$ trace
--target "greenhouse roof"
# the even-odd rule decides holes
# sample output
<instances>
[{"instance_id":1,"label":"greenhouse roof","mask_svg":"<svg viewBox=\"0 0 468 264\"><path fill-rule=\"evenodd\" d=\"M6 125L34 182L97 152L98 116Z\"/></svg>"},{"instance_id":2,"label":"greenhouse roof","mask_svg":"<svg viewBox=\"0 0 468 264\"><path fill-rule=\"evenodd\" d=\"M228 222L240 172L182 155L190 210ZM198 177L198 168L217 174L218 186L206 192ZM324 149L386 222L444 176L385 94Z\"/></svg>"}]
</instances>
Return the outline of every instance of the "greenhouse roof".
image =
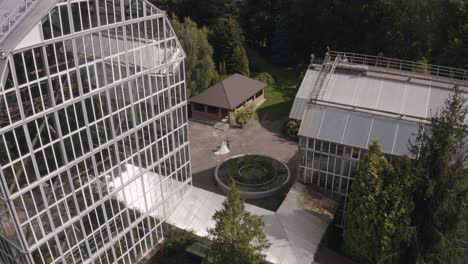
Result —
<instances>
[{"instance_id":1,"label":"greenhouse roof","mask_svg":"<svg viewBox=\"0 0 468 264\"><path fill-rule=\"evenodd\" d=\"M60 0L0 0L0 52L5 52L7 53L13 51L30 32L35 26L39 25L41 20ZM165 13L146 0L138 0L144 2L147 6L151 7L152 12ZM109 1L113 3L115 2L111 0L102 0L105 1Z\"/></svg>"},{"instance_id":2,"label":"greenhouse roof","mask_svg":"<svg viewBox=\"0 0 468 264\"><path fill-rule=\"evenodd\" d=\"M294 102L290 115L292 119L303 120L299 134L303 136L348 145L365 149L374 138L378 138L381 142L385 153L396 155L408 154L408 141L418 130L420 123L428 123L429 118L440 108L456 86L460 87L466 96L468 89L468 82L460 80L456 80L411 72L396 71L367 65L354 65L350 63L342 62L336 64L332 70L325 65L311 65L307 71Z\"/></svg>"},{"instance_id":3,"label":"greenhouse roof","mask_svg":"<svg viewBox=\"0 0 468 264\"><path fill-rule=\"evenodd\" d=\"M0 51L5 52L11 52L31 30L35 26L37 25L42 18L59 0L2 0L0 3Z\"/></svg>"}]
</instances>

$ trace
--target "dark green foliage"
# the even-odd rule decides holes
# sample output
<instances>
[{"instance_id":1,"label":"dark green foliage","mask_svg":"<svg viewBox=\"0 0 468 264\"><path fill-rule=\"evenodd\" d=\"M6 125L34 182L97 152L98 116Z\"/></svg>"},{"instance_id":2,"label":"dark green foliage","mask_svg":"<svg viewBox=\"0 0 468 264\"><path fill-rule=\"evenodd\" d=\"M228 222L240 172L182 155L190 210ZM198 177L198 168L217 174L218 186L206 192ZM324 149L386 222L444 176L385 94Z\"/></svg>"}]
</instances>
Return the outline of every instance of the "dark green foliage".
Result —
<instances>
[{"instance_id":1,"label":"dark green foliage","mask_svg":"<svg viewBox=\"0 0 468 264\"><path fill-rule=\"evenodd\" d=\"M272 63L279 65L287 65L293 62L294 57L292 46L292 37L290 33L291 27L290 18L286 15L282 15L276 19L275 23L275 27L274 36L272 41L272 45L271 52L272 53L271 58Z\"/></svg>"},{"instance_id":2,"label":"dark green foliage","mask_svg":"<svg viewBox=\"0 0 468 264\"><path fill-rule=\"evenodd\" d=\"M280 0L164 0L155 3L170 12L182 17L189 16L199 23L212 27L217 20L231 17L240 23L245 32L247 45L271 56L281 52L297 62L307 62L311 52L323 57L327 46L334 50L350 51L375 55L382 51L386 57L397 57L403 59L418 60L425 56L429 62L451 66L464 67L468 66L467 57L468 29L468 0L352 0L296 0L292 1ZM287 22L287 26L283 23L275 23L279 21ZM286 58L279 56L274 60ZM295 53L287 53L286 49Z\"/></svg>"},{"instance_id":3,"label":"dark green foliage","mask_svg":"<svg viewBox=\"0 0 468 264\"><path fill-rule=\"evenodd\" d=\"M238 112L237 112L235 117L236 119L236 123L241 127L242 127L250 120L255 118L255 109L251 106L247 106L243 108L243 109Z\"/></svg>"},{"instance_id":4,"label":"dark green foliage","mask_svg":"<svg viewBox=\"0 0 468 264\"><path fill-rule=\"evenodd\" d=\"M260 72L262 73L258 73L254 74L253 79L266 83L268 85L273 85L275 82L274 77L270 75L271 74L264 72Z\"/></svg>"},{"instance_id":5,"label":"dark green foliage","mask_svg":"<svg viewBox=\"0 0 468 264\"><path fill-rule=\"evenodd\" d=\"M219 71L228 74L239 73L248 76L250 75L249 63L244 46L244 38L242 30L236 20L232 17L218 19L215 25L213 26L209 36L209 39L215 49L214 58L216 64L220 66Z\"/></svg>"},{"instance_id":6,"label":"dark green foliage","mask_svg":"<svg viewBox=\"0 0 468 264\"><path fill-rule=\"evenodd\" d=\"M241 74L245 76L250 76L249 61L244 47L239 45L239 46L234 47L234 48L230 57L226 62L226 72L229 73L236 73Z\"/></svg>"},{"instance_id":7,"label":"dark green foliage","mask_svg":"<svg viewBox=\"0 0 468 264\"><path fill-rule=\"evenodd\" d=\"M177 18L173 18L171 23L187 55L186 64L186 76L189 95L191 97L199 93L210 86L212 84L218 79L218 73L216 72L216 68L212 58L213 54L213 49L208 41L208 30L205 28L198 28L196 23L189 18L186 18L182 24Z\"/></svg>"},{"instance_id":8,"label":"dark green foliage","mask_svg":"<svg viewBox=\"0 0 468 264\"><path fill-rule=\"evenodd\" d=\"M234 180L241 185L254 185L262 184L268 182L277 177L277 172L274 166L272 166L277 164L271 158L263 156L247 155L238 158L230 159L226 161L220 168L220 170L227 168L227 173L221 172L219 176L228 176L220 178L226 185L230 185L233 179ZM238 188L242 190L242 186Z\"/></svg>"},{"instance_id":9,"label":"dark green foliage","mask_svg":"<svg viewBox=\"0 0 468 264\"><path fill-rule=\"evenodd\" d=\"M379 208L379 218L381 221L380 237L377 237L382 254L380 258L381 262L390 262L397 263L400 258L401 252L407 248L410 242L414 237L414 230L411 226L410 214L414 207L412 198L412 194L414 186L414 180L412 172L412 167L411 160L406 155L397 159L393 166L395 171L392 173L385 173L383 179L383 186L381 195L378 200Z\"/></svg>"},{"instance_id":10,"label":"dark green foliage","mask_svg":"<svg viewBox=\"0 0 468 264\"><path fill-rule=\"evenodd\" d=\"M345 215L345 226L343 235L344 243L343 249L345 253L362 263L368 263L389 262L398 260L401 249L411 237L410 219L409 215L412 209L412 203L410 195L412 186L409 158L404 157L397 163L399 169L395 170L389 163L381 151L379 142L375 140L369 148L369 152L365 159L359 164L359 169L353 183L348 205Z\"/></svg>"},{"instance_id":11,"label":"dark green foliage","mask_svg":"<svg viewBox=\"0 0 468 264\"><path fill-rule=\"evenodd\" d=\"M227 62L231 56L235 47L239 46L243 46L244 38L242 30L236 20L235 18L229 17L227 18L219 18L216 22L211 28L209 36L209 42L213 45L214 51L214 59L216 64L218 65L223 62Z\"/></svg>"},{"instance_id":12,"label":"dark green foliage","mask_svg":"<svg viewBox=\"0 0 468 264\"><path fill-rule=\"evenodd\" d=\"M193 232L180 229L176 228L171 228L165 237L164 246L161 251L160 256L158 256L158 263L171 264L185 263L187 257L185 252L188 247L197 242L197 237Z\"/></svg>"},{"instance_id":13,"label":"dark green foliage","mask_svg":"<svg viewBox=\"0 0 468 264\"><path fill-rule=\"evenodd\" d=\"M299 141L299 135L298 135L301 124L301 121L292 119L288 121L287 126L287 137L291 140L295 141Z\"/></svg>"},{"instance_id":14,"label":"dark green foliage","mask_svg":"<svg viewBox=\"0 0 468 264\"><path fill-rule=\"evenodd\" d=\"M450 65L458 67L467 68L468 64L467 57L468 59L468 1L464 0L453 0L449 1L442 1L443 5L440 12L448 16L442 16L441 23L439 26L438 35L440 39L437 43L437 45L434 49L435 60L439 63L446 65Z\"/></svg>"},{"instance_id":15,"label":"dark green foliage","mask_svg":"<svg viewBox=\"0 0 468 264\"><path fill-rule=\"evenodd\" d=\"M197 3L194 11L194 19L199 22L205 25L211 25L215 23L217 19L221 18L232 17L236 19L238 18L244 4L244 0L201 0L203 1L195 0L191 0Z\"/></svg>"},{"instance_id":16,"label":"dark green foliage","mask_svg":"<svg viewBox=\"0 0 468 264\"><path fill-rule=\"evenodd\" d=\"M150 2L160 9L165 11L170 15L175 15L179 18L190 17L193 15L193 11L194 5L197 3L193 0L149 0L149 2Z\"/></svg>"},{"instance_id":17,"label":"dark green foliage","mask_svg":"<svg viewBox=\"0 0 468 264\"><path fill-rule=\"evenodd\" d=\"M380 194L383 182L382 177L384 173L390 173L389 165L382 153L378 142L375 142L370 146L368 155L359 165L359 169L353 183L348 205L345 215L345 226L343 235L344 243L344 251L347 255L351 256L360 262L375 263L379 256L379 246L375 241L379 236L379 224L378 197Z\"/></svg>"},{"instance_id":18,"label":"dark green foliage","mask_svg":"<svg viewBox=\"0 0 468 264\"><path fill-rule=\"evenodd\" d=\"M466 222L468 221L463 203L468 194L468 174L465 165L467 161L466 143L467 127L464 121L468 112L466 105L466 99L462 96L461 89L456 88L454 93L446 101L444 105L431 119L431 127L422 127L412 147L412 151L416 158L414 166L416 185L414 197L415 207L412 217L413 224L416 228L416 242L411 249L408 257L415 261L422 262L444 263L453 262L456 257L463 254L466 256L467 251L459 248L458 244L461 239L466 238Z\"/></svg>"},{"instance_id":19,"label":"dark green foliage","mask_svg":"<svg viewBox=\"0 0 468 264\"><path fill-rule=\"evenodd\" d=\"M278 12L277 7L280 0L246 0L245 7L242 11L242 15L239 22L240 22L245 32L247 44L252 48L265 49L271 47L271 41L272 41L275 28L275 14Z\"/></svg>"},{"instance_id":20,"label":"dark green foliage","mask_svg":"<svg viewBox=\"0 0 468 264\"><path fill-rule=\"evenodd\" d=\"M230 263L231 264L245 264L243 263L258 264L263 263L264 257L264 252L268 249L270 245L263 230L264 223L261 217L253 215L249 212L245 210L245 206L243 202L240 198L240 194L235 184L230 185L231 190L227 198L223 203L223 208L213 214L213 219L216 223L215 227L208 230L209 238L213 242L207 256L205 263L218 264Z\"/></svg>"}]
</instances>

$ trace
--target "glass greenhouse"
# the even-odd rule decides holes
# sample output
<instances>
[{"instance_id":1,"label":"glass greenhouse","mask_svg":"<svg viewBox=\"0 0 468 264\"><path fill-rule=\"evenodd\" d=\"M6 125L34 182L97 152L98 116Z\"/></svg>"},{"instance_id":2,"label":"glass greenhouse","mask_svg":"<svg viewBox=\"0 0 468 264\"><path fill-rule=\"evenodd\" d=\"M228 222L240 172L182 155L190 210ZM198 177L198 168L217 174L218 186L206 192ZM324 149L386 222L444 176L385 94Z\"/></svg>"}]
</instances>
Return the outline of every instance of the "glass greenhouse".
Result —
<instances>
[{"instance_id":1,"label":"glass greenhouse","mask_svg":"<svg viewBox=\"0 0 468 264\"><path fill-rule=\"evenodd\" d=\"M317 64L312 62L307 71L297 94L289 118L301 121L300 135L300 153L299 180L305 183L314 185L340 198L343 202L338 214L338 224L342 225L341 215L346 206L347 197L360 160L366 155L369 144L376 138L380 141L383 151L389 158L409 154L408 146L418 132L419 126L428 124L430 117L443 103L455 86L460 86L464 92L468 91L468 71L440 66L430 65L382 57L332 51L328 53L324 63Z\"/></svg>"},{"instance_id":2,"label":"glass greenhouse","mask_svg":"<svg viewBox=\"0 0 468 264\"><path fill-rule=\"evenodd\" d=\"M165 220L191 185L190 156L188 141L187 112L184 64L185 55L165 13L144 0L2 0L0 6L0 125L0 263L137 263L163 239Z\"/></svg>"}]
</instances>

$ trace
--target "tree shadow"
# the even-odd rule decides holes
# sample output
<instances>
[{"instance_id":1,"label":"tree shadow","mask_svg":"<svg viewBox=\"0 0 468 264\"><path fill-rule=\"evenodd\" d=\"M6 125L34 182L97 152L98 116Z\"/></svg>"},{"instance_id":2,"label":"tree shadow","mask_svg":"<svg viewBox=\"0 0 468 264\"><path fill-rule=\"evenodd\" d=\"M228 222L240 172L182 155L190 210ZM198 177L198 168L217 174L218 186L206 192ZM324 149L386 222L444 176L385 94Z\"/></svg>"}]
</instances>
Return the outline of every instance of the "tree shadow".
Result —
<instances>
[{"instance_id":1,"label":"tree shadow","mask_svg":"<svg viewBox=\"0 0 468 264\"><path fill-rule=\"evenodd\" d=\"M261 199L249 200L245 200L246 203L260 207L275 212L280 206L286 197L290 189L294 183L297 176L297 172L299 157L299 150L289 160L285 162L288 167L290 171L290 179L288 183L281 189L281 191L274 195L266 198ZM225 196L227 196L218 188L214 179L214 175L215 167L209 169L192 174L192 178L193 186Z\"/></svg>"},{"instance_id":2,"label":"tree shadow","mask_svg":"<svg viewBox=\"0 0 468 264\"><path fill-rule=\"evenodd\" d=\"M192 173L192 180L193 186L218 194L225 196L221 191L216 185L214 178L214 175L215 167L209 169L195 173Z\"/></svg>"},{"instance_id":3,"label":"tree shadow","mask_svg":"<svg viewBox=\"0 0 468 264\"><path fill-rule=\"evenodd\" d=\"M295 181L297 176L297 171L299 156L299 151L297 151L294 156L289 159L289 160L285 162L288 167L290 171L290 178L288 182L283 187L279 192L272 196L261 199L250 200L246 200L246 204L247 203L269 210L275 212L277 211L286 197Z\"/></svg>"}]
</instances>

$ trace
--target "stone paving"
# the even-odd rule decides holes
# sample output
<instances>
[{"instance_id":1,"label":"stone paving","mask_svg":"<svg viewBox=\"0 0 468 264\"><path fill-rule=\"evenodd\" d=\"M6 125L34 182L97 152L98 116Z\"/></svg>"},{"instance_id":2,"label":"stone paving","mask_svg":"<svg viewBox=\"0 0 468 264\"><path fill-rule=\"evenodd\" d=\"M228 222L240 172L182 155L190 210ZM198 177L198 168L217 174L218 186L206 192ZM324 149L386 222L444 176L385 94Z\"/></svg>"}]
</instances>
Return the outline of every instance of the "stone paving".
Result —
<instances>
[{"instance_id":1,"label":"stone paving","mask_svg":"<svg viewBox=\"0 0 468 264\"><path fill-rule=\"evenodd\" d=\"M256 120L251 120L243 129L231 128L225 131L215 129L211 126L191 121L189 123L189 134L191 147L192 165L193 185L213 192L220 193L214 183L213 176L215 167L226 158L240 154L258 154L270 156L287 163L291 171L292 178L296 175L297 167L297 158L298 148L297 144L288 140L281 135L281 131L283 127L284 121L277 121L273 122L267 121L261 123ZM230 147L231 152L226 155L215 155L214 153L228 136L231 142Z\"/></svg>"},{"instance_id":2,"label":"stone paving","mask_svg":"<svg viewBox=\"0 0 468 264\"><path fill-rule=\"evenodd\" d=\"M213 178L215 167L226 158L240 154L258 154L270 156L277 159L285 162L290 167L292 179L294 181L297 174L298 162L298 144L290 141L284 137L282 131L284 127L285 120L271 122L272 121L262 121L252 120L242 129L231 128L225 131L215 129L211 126L191 121L189 121L189 134L191 147L192 165L193 185L202 189L220 194L222 194L215 185ZM328 249L320 247L316 253L315 257L314 264L322 263L327 264L344 263L348 264L353 262ZM214 154L221 144L228 136L231 141L231 152L226 155L218 156Z\"/></svg>"}]
</instances>

